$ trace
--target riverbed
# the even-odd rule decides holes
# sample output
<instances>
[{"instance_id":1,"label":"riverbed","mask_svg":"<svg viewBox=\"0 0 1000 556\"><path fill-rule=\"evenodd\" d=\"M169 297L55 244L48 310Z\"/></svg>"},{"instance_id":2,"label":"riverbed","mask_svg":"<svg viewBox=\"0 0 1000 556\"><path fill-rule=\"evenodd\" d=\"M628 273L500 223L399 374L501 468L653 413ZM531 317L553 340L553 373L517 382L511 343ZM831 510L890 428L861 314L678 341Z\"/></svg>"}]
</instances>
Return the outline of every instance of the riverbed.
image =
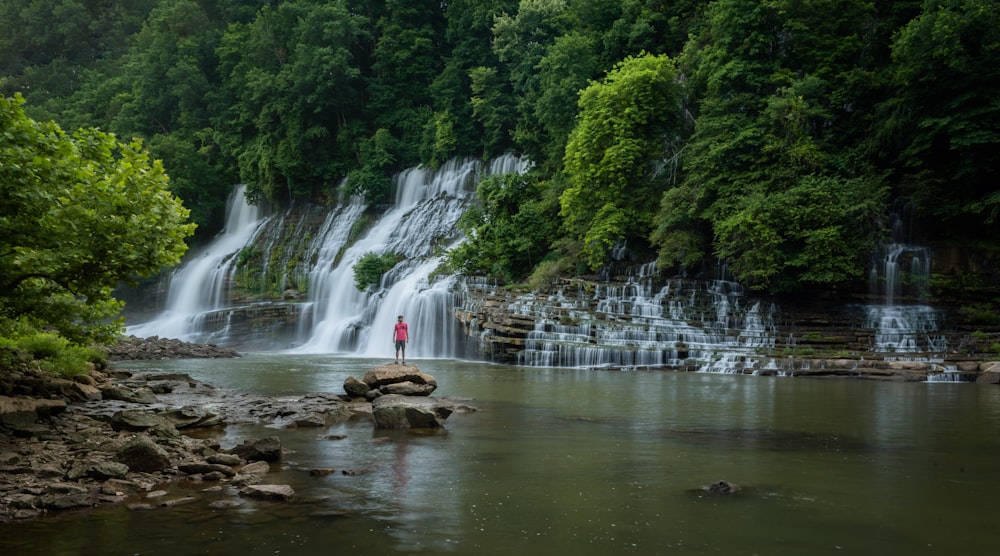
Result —
<instances>
[{"instance_id":1,"label":"riverbed","mask_svg":"<svg viewBox=\"0 0 1000 556\"><path fill-rule=\"evenodd\" d=\"M224 447L251 436L280 436L286 455L265 482L292 485L297 495L288 503L239 499L224 485L180 483L167 496L187 502L140 512L120 506L0 525L0 553L18 555L337 554L461 554L582 556L616 554L992 554L1000 456L1000 387L959 383L911 383L646 371L614 371L518 367L449 360L417 360L412 362L438 380L436 395L466 398L478 411L452 415L439 431L377 431L363 418L323 429L280 429L240 424L215 433ZM316 355L248 354L238 359L121 362L116 366L138 371L183 372L223 389L282 397L315 392L342 393L342 382L386 361ZM705 488L721 480L735 486L733 494L715 494ZM236 508L212 508L220 500L238 501ZM336 470L320 477L308 472L314 469Z\"/></svg>"}]
</instances>

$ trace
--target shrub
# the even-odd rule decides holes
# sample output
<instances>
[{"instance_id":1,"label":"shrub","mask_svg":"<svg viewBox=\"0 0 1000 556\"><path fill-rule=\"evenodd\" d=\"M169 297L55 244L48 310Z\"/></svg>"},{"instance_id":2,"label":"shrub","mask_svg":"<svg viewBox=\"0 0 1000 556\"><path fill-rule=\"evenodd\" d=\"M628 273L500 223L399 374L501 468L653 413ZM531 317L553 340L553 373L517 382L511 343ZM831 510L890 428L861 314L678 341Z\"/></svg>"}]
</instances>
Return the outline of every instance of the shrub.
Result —
<instances>
[{"instance_id":1,"label":"shrub","mask_svg":"<svg viewBox=\"0 0 1000 556\"><path fill-rule=\"evenodd\" d=\"M0 326L4 335L0 337L0 365L11 367L22 364L34 362L42 370L62 376L71 376L87 373L91 364L98 365L103 364L105 357L104 353L94 348L74 344L65 338L53 333L38 330L22 321L15 323L9 321Z\"/></svg>"},{"instance_id":2,"label":"shrub","mask_svg":"<svg viewBox=\"0 0 1000 556\"><path fill-rule=\"evenodd\" d=\"M380 284L382 276L396 264L400 259L396 254L391 252L380 254L373 252L368 252L360 258L354 267L355 284L358 290L363 291L368 288L376 286Z\"/></svg>"}]
</instances>

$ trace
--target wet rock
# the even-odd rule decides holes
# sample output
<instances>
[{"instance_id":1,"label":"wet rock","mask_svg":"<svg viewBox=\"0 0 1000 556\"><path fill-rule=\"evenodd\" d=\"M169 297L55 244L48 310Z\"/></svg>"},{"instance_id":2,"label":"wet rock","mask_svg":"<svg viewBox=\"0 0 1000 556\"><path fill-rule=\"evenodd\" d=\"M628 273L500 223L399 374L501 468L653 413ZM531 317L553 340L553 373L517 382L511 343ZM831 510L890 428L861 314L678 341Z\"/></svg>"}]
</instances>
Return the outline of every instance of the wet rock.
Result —
<instances>
[{"instance_id":1,"label":"wet rock","mask_svg":"<svg viewBox=\"0 0 1000 556\"><path fill-rule=\"evenodd\" d=\"M122 479L110 478L101 485L100 492L104 494L111 495L120 496L138 493L144 488L136 482Z\"/></svg>"},{"instance_id":2,"label":"wet rock","mask_svg":"<svg viewBox=\"0 0 1000 556\"><path fill-rule=\"evenodd\" d=\"M351 376L345 379L343 387L347 395L353 398L358 398L365 397L371 389L369 385L353 376Z\"/></svg>"},{"instance_id":3,"label":"wet rock","mask_svg":"<svg viewBox=\"0 0 1000 556\"><path fill-rule=\"evenodd\" d=\"M428 396L436 389L436 385L426 384L419 384L409 381L399 382L400 383L386 384L379 389L384 395L389 394L394 394L408 396Z\"/></svg>"},{"instance_id":4,"label":"wet rock","mask_svg":"<svg viewBox=\"0 0 1000 556\"><path fill-rule=\"evenodd\" d=\"M113 429L117 431L126 431L141 432L146 431L155 427L173 427L171 421L161 414L152 411L134 410L124 410L116 412L112 415L110 423Z\"/></svg>"},{"instance_id":5,"label":"wet rock","mask_svg":"<svg viewBox=\"0 0 1000 556\"><path fill-rule=\"evenodd\" d=\"M87 477L99 481L105 481L112 478L120 479L126 476L130 468L123 463L110 461L99 461L95 462L87 461L75 463L66 475L67 479L75 481Z\"/></svg>"},{"instance_id":6,"label":"wet rock","mask_svg":"<svg viewBox=\"0 0 1000 556\"><path fill-rule=\"evenodd\" d=\"M389 385L407 382L417 385L425 386L426 393L419 395L429 395L437 386L436 378L428 374L420 372L418 367L410 366L384 365L367 372L362 380L366 384L372 389L382 389L382 387Z\"/></svg>"},{"instance_id":7,"label":"wet rock","mask_svg":"<svg viewBox=\"0 0 1000 556\"><path fill-rule=\"evenodd\" d=\"M194 344L175 339L160 338L156 336L145 338L140 338L133 336L128 336L120 339L116 345L106 348L109 359L113 361L130 360L142 360L204 358L232 358L239 357L239 353L234 350L219 347L213 344Z\"/></svg>"},{"instance_id":8,"label":"wet rock","mask_svg":"<svg viewBox=\"0 0 1000 556\"><path fill-rule=\"evenodd\" d=\"M0 425L16 428L31 425L41 419L45 419L63 412L67 407L66 401L59 399L43 399L24 397L16 397L0 396Z\"/></svg>"},{"instance_id":9,"label":"wet rock","mask_svg":"<svg viewBox=\"0 0 1000 556\"><path fill-rule=\"evenodd\" d=\"M230 467L223 465L204 462L186 462L177 465L179 471L192 475L199 474L206 474L216 472L229 477L235 476L235 471Z\"/></svg>"},{"instance_id":10,"label":"wet rock","mask_svg":"<svg viewBox=\"0 0 1000 556\"><path fill-rule=\"evenodd\" d=\"M136 389L132 389L115 386L111 386L101 390L103 399L108 400L117 400L135 404L150 405L160 403L157 397L149 388Z\"/></svg>"},{"instance_id":11,"label":"wet rock","mask_svg":"<svg viewBox=\"0 0 1000 556\"><path fill-rule=\"evenodd\" d=\"M180 408L168 411L161 414L164 419L169 422L177 429L196 428L200 428L217 426L223 422L223 418L219 415L203 408L192 406L185 406Z\"/></svg>"},{"instance_id":12,"label":"wet rock","mask_svg":"<svg viewBox=\"0 0 1000 556\"><path fill-rule=\"evenodd\" d=\"M266 461L256 461L246 465L239 470L239 474L250 475L263 475L270 472L270 464Z\"/></svg>"},{"instance_id":13,"label":"wet rock","mask_svg":"<svg viewBox=\"0 0 1000 556\"><path fill-rule=\"evenodd\" d=\"M451 409L445 405L439 404L435 398L423 397L418 398L394 394L388 394L375 399L372 403L373 412L376 428L383 429L434 428L442 427L446 418L452 413Z\"/></svg>"},{"instance_id":14,"label":"wet rock","mask_svg":"<svg viewBox=\"0 0 1000 556\"><path fill-rule=\"evenodd\" d=\"M344 469L342 472L343 475L348 476L359 476L367 474L371 472L371 468L360 468Z\"/></svg>"},{"instance_id":15,"label":"wet rock","mask_svg":"<svg viewBox=\"0 0 1000 556\"><path fill-rule=\"evenodd\" d=\"M206 461L210 463L224 465L232 467L238 466L243 464L244 460L238 456L233 454L228 454L216 453L218 454L213 454L206 457Z\"/></svg>"},{"instance_id":16,"label":"wet rock","mask_svg":"<svg viewBox=\"0 0 1000 556\"><path fill-rule=\"evenodd\" d=\"M318 477L327 476L336 472L335 468L316 468L308 470L310 476Z\"/></svg>"},{"instance_id":17,"label":"wet rock","mask_svg":"<svg viewBox=\"0 0 1000 556\"><path fill-rule=\"evenodd\" d=\"M287 501L294 497L295 493L291 486L287 485L250 485L240 489L240 495L251 498L269 500Z\"/></svg>"},{"instance_id":18,"label":"wet rock","mask_svg":"<svg viewBox=\"0 0 1000 556\"><path fill-rule=\"evenodd\" d=\"M211 502L208 506L212 509L229 509L236 508L242 505L241 501L233 499L226 500L220 500Z\"/></svg>"},{"instance_id":19,"label":"wet rock","mask_svg":"<svg viewBox=\"0 0 1000 556\"><path fill-rule=\"evenodd\" d=\"M246 440L241 444L229 450L229 453L234 454L247 461L262 461L269 462L281 460L281 443L279 437L273 436L262 439L250 439Z\"/></svg>"},{"instance_id":20,"label":"wet rock","mask_svg":"<svg viewBox=\"0 0 1000 556\"><path fill-rule=\"evenodd\" d=\"M983 365L981 369L981 374L977 377L976 382L980 384L1000 384L1000 363L993 362L988 364Z\"/></svg>"},{"instance_id":21,"label":"wet rock","mask_svg":"<svg viewBox=\"0 0 1000 556\"><path fill-rule=\"evenodd\" d=\"M705 487L706 491L712 494L725 495L729 495L737 493L741 490L739 487L725 480L719 480Z\"/></svg>"},{"instance_id":22,"label":"wet rock","mask_svg":"<svg viewBox=\"0 0 1000 556\"><path fill-rule=\"evenodd\" d=\"M143 472L159 472L171 466L168 452L147 436L139 436L120 449L115 456L116 460L128 466L131 470Z\"/></svg>"}]
</instances>

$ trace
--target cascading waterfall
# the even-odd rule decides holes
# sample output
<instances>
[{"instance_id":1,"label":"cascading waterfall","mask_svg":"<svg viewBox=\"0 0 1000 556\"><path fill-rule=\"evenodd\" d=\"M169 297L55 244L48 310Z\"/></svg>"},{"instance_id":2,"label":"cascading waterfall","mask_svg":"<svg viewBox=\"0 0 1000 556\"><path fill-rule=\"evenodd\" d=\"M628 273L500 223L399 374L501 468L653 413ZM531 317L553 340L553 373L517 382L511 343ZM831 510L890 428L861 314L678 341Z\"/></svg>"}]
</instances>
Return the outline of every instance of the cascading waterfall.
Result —
<instances>
[{"instance_id":1,"label":"cascading waterfall","mask_svg":"<svg viewBox=\"0 0 1000 556\"><path fill-rule=\"evenodd\" d=\"M524 349L517 357L522 365L539 366L638 368L671 366L675 367L694 366L702 372L731 372L760 365L759 355L774 348L773 308L762 309L758 302L745 309L742 305L743 292L738 284L719 280L705 286L699 283L673 280L658 288L654 286L655 264L644 265L624 285L598 286L590 296L585 292L562 292L540 304L526 298L511 307L513 311L536 319L535 329L528 333Z\"/></svg>"},{"instance_id":2,"label":"cascading waterfall","mask_svg":"<svg viewBox=\"0 0 1000 556\"><path fill-rule=\"evenodd\" d=\"M456 225L472 198L475 184L483 175L524 172L528 165L516 156L503 156L486 165L474 160L453 160L439 169L412 168L395 176L396 203L361 237L344 250L353 222L328 222L317 242L318 260L309 278L312 285L307 317L303 318L296 353L350 353L363 356L384 357L392 353L391 330L398 314L406 316L411 332L408 358L461 356L460 333L451 311L459 303L451 276L431 281L431 275L441 262L439 254L459 241ZM354 281L354 265L367 253L393 253L403 260L385 274L377 291L358 291Z\"/></svg>"},{"instance_id":3,"label":"cascading waterfall","mask_svg":"<svg viewBox=\"0 0 1000 556\"><path fill-rule=\"evenodd\" d=\"M874 348L875 352L892 354L941 353L947 350L947 342L944 336L938 333L937 316L938 311L927 305L901 305L896 303L904 294L904 285L914 297L920 298L927 294L930 276L930 254L927 248L899 243L891 243L878 250L869 276L872 290L876 295L880 292L884 302L880 305L869 305L865 307L865 327L874 330ZM912 354L888 358L914 360Z\"/></svg>"},{"instance_id":4,"label":"cascading waterfall","mask_svg":"<svg viewBox=\"0 0 1000 556\"><path fill-rule=\"evenodd\" d=\"M441 254L461 239L455 225L472 200L477 181L485 175L525 172L528 162L510 154L486 163L474 160L453 160L436 170L414 167L394 176L395 202L360 238L355 238L367 208L358 199L344 200L331 209L306 245L300 236L307 227L303 222L284 223L282 214L272 223L246 202L243 187L236 188L230 198L225 230L201 252L196 254L170 276L166 308L155 320L127 327L127 332L138 336L162 336L196 342L232 343L227 322L240 309L280 305L267 302L240 307L230 306L237 256L244 248L259 255L261 267L253 272L266 277L273 270L275 284L256 284L261 288L283 288L289 281L302 280L309 284L296 290L309 292L306 301L283 304L290 309L281 314L298 322L292 339L275 340L273 332L253 337L252 348L287 349L302 353L349 353L353 355L386 357L392 350L390 333L397 314L407 315L412 337L408 355L415 357L455 357L465 345L452 313L459 300L453 276L431 281L431 275L441 262ZM361 292L355 287L353 266L368 252L397 254L402 260L383 276L379 288ZM282 268L268 269L268 265L287 262L271 256L300 244L306 268L289 277Z\"/></svg>"},{"instance_id":5,"label":"cascading waterfall","mask_svg":"<svg viewBox=\"0 0 1000 556\"><path fill-rule=\"evenodd\" d=\"M127 327L127 333L142 337L156 336L202 342L212 340L202 333L202 322L205 316L226 306L228 282L236 254L256 236L266 219L262 217L260 208L247 203L245 196L245 185L235 187L227 201L227 215L224 229L217 237L180 267L171 275L165 311L152 321Z\"/></svg>"}]
</instances>

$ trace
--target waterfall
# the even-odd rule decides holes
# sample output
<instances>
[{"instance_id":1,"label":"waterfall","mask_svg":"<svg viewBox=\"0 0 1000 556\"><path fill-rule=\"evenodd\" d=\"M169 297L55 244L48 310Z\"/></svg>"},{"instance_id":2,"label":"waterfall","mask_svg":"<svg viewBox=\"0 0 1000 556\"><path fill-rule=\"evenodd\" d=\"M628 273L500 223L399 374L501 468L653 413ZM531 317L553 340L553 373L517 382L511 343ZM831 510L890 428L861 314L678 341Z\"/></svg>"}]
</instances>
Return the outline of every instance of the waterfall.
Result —
<instances>
[{"instance_id":1,"label":"waterfall","mask_svg":"<svg viewBox=\"0 0 1000 556\"><path fill-rule=\"evenodd\" d=\"M302 353L344 353L382 358L392 353L391 332L397 314L404 314L412 330L408 358L453 357L461 354L465 341L452 314L462 295L454 289L454 277L431 278L442 261L442 254L463 239L455 226L473 199L477 181L486 175L525 172L528 162L508 154L486 163L472 159L452 160L438 169L410 168L394 176L395 203L368 226L368 208L358 199L343 200L327 211L318 227L307 222L315 210L292 222L287 213L264 219L257 208L246 204L243 187L237 187L230 197L225 229L202 250L193 254L170 276L165 310L152 321L128 326L127 333L139 336L157 336L228 345L239 343L250 349L279 349ZM401 261L383 275L380 285L362 292L355 287L354 266L366 253L394 253ZM279 301L240 304L231 287L244 273L251 274L243 291ZM243 251L260 259L237 269ZM230 334L239 318L241 341L237 342ZM291 333L281 328L292 321Z\"/></svg>"},{"instance_id":2,"label":"waterfall","mask_svg":"<svg viewBox=\"0 0 1000 556\"><path fill-rule=\"evenodd\" d=\"M519 157L507 155L485 164L475 160L453 160L436 170L421 167L409 169L394 176L395 202L362 237L350 242L348 235L353 225L353 216L331 215L312 249L320 254L310 277L311 286L306 315L301 322L296 353L349 353L362 356L387 357L393 353L391 332L397 316L403 314L409 325L411 338L407 358L453 357L461 354L460 333L452 312L459 301L459 294L454 291L454 277L431 278L442 261L441 254L462 240L455 226L473 198L475 184L483 175L522 172L528 167ZM394 254L402 260L383 276L379 287L360 292L355 286L354 265L367 253Z\"/></svg>"},{"instance_id":3,"label":"waterfall","mask_svg":"<svg viewBox=\"0 0 1000 556\"><path fill-rule=\"evenodd\" d=\"M904 296L920 299L929 294L930 272L930 253L927 248L897 241L903 236L901 219L894 215L892 225L894 241L880 247L876 252L870 272L870 285L873 296L882 298L884 303L864 306L864 326L874 331L874 351L882 353L909 354L924 352L940 353L947 350L947 342L944 336L938 333L937 317L938 311L927 305L902 305L898 303ZM907 355L902 357L894 356L889 358L913 360L913 356Z\"/></svg>"},{"instance_id":4,"label":"waterfall","mask_svg":"<svg viewBox=\"0 0 1000 556\"><path fill-rule=\"evenodd\" d=\"M244 185L234 187L227 201L227 214L224 229L204 248L189 256L187 261L170 276L166 307L160 315L151 321L127 327L126 332L141 337L156 336L202 342L210 340L202 332L202 322L205 316L226 306L228 282L236 254L255 237L266 219L262 218L260 208L247 204Z\"/></svg>"},{"instance_id":5,"label":"waterfall","mask_svg":"<svg viewBox=\"0 0 1000 556\"><path fill-rule=\"evenodd\" d=\"M592 294L582 291L568 292L564 290L547 300L524 298L508 307L512 312L534 318L535 326L527 335L524 349L518 356L519 365L539 366L636 368L674 366L709 372L732 371L739 368L752 368L761 365L760 355L774 348L773 307L762 308L759 302L744 308L742 288L737 284L720 280L706 283L673 280L658 286L653 275L654 265L642 266L624 285L598 285Z\"/></svg>"}]
</instances>

